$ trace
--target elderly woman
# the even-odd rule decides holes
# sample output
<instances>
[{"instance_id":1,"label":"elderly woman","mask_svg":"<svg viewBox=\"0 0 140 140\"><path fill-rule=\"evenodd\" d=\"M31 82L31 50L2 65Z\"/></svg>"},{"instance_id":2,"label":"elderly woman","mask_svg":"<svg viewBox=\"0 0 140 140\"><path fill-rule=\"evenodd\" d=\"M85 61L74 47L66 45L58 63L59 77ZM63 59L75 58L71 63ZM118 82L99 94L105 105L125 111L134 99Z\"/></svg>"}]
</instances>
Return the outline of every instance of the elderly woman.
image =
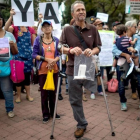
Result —
<instances>
[{"instance_id":1,"label":"elderly woman","mask_svg":"<svg viewBox=\"0 0 140 140\"><path fill-rule=\"evenodd\" d=\"M117 65L117 77L119 84L119 93L121 105L121 110L125 111L126 109L127 111L127 103L126 105L127 100L125 96L125 84L126 80L122 80L121 77L123 73L123 72L119 70L120 67L119 62L123 63L122 62L122 60L117 60L119 61ZM131 21L126 22L125 27L126 25L128 29L127 32L127 37L136 37L134 36L133 36L136 32L137 25L135 20ZM129 63L131 62L130 60L131 56L128 54L121 52L123 51L118 50L117 46L115 45L114 44L112 53L116 56L121 56L125 57L127 62ZM132 97L133 99L137 99L136 88L136 82L132 77L131 79L131 83L132 93ZM137 79L138 79L138 83L137 87L139 96L140 98L140 87L139 83L140 85L139 79L138 77L139 73L136 73ZM135 45L138 46L137 43L138 45L138 40ZM132 51L134 50L129 50Z\"/></svg>"},{"instance_id":2,"label":"elderly woman","mask_svg":"<svg viewBox=\"0 0 140 140\"><path fill-rule=\"evenodd\" d=\"M50 117L53 117L54 113L55 102L55 98L57 89L58 73L58 67L57 63L59 60L59 54L57 50L59 39L53 36L52 35L52 31L53 29L52 24L50 21L46 20L44 20L41 25L42 25L42 28L41 28L44 34L42 36L38 36L35 40L33 48L33 53L32 56L34 57L32 58L37 60L37 64L39 71L38 69L39 75L39 82L41 93L41 100L43 119L43 123L45 123L49 121ZM54 79L55 91L48 90L44 90L43 87L45 83L48 72L48 70L54 70L53 79ZM56 114L56 118L60 120L60 116ZM40 41L43 44L41 45L40 46ZM49 105L48 107L48 103L49 101Z\"/></svg>"},{"instance_id":3,"label":"elderly woman","mask_svg":"<svg viewBox=\"0 0 140 140\"><path fill-rule=\"evenodd\" d=\"M8 117L12 118L13 116L14 118L14 114L13 110L14 108L13 99L13 89L12 85L13 86L12 82L10 78L10 60L12 59L12 55L14 55L18 53L18 51L15 38L14 37L11 33L4 30L3 28L4 24L5 24L4 19L0 13L0 39L1 41L6 38L10 39L9 40L10 50L10 57L4 58L0 57L0 87L4 95L5 99L6 113L7 111Z\"/></svg>"},{"instance_id":4,"label":"elderly woman","mask_svg":"<svg viewBox=\"0 0 140 140\"><path fill-rule=\"evenodd\" d=\"M17 41L18 51L18 55L15 56L15 60L23 61L24 63L24 71L25 79L24 81L20 83L16 83L17 95L15 102L18 103L22 102L21 101L21 86L24 85L26 90L27 96L26 94L26 99L31 102L34 100L31 96L30 93L30 81L31 71L33 67L32 56L31 58L32 53L32 49L31 47L34 41L36 36L35 37L35 32L33 28L29 27L21 26L13 26L15 25L10 26L11 22L12 22L13 16L15 13L13 9L10 12L10 17L6 23L5 28L5 30L7 30L12 33L13 33Z\"/></svg>"}]
</instances>

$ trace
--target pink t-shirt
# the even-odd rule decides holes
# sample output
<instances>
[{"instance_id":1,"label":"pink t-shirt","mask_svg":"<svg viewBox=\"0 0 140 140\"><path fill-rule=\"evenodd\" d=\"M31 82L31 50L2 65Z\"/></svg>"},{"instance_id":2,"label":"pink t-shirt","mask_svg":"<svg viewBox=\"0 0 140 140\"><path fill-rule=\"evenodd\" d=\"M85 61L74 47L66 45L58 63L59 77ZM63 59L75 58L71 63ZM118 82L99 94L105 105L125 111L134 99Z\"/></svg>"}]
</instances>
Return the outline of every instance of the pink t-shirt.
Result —
<instances>
[{"instance_id":1,"label":"pink t-shirt","mask_svg":"<svg viewBox=\"0 0 140 140\"><path fill-rule=\"evenodd\" d=\"M18 38L18 29L19 31L18 26L16 26L12 25L12 26L14 29L13 33L15 38L16 38L17 41ZM35 32L34 28L30 27L27 27L31 35L31 42L32 40L32 34L35 34Z\"/></svg>"}]
</instances>

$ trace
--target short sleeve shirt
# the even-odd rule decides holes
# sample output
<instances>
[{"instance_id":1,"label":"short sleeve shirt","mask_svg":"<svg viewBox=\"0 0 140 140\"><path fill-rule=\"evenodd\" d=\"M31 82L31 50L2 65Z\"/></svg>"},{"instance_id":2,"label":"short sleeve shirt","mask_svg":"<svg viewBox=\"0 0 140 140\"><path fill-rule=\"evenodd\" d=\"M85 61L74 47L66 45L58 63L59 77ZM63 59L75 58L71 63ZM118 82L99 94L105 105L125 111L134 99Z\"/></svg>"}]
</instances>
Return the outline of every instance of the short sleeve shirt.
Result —
<instances>
[{"instance_id":1,"label":"short sleeve shirt","mask_svg":"<svg viewBox=\"0 0 140 140\"><path fill-rule=\"evenodd\" d=\"M101 42L100 37L98 31L95 26L90 24L86 23L86 27L82 29L78 26L74 24L83 38L88 47L88 48L92 49L98 46L101 46ZM77 46L81 48L83 51L84 49L82 45L81 45L80 41L74 31L73 26L68 26L64 28L61 35L59 43L60 42L62 44L66 44L70 47L77 47ZM69 75L73 75L74 71L74 55L70 54L68 54L68 59L66 73Z\"/></svg>"}]
</instances>

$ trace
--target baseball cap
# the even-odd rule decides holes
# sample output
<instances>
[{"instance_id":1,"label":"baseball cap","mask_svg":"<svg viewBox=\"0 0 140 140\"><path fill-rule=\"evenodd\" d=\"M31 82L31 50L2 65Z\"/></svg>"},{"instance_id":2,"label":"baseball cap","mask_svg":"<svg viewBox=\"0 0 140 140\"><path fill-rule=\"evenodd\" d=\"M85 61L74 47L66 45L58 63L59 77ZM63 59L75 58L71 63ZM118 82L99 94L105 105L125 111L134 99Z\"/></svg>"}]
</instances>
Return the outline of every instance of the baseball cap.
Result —
<instances>
[{"instance_id":1,"label":"baseball cap","mask_svg":"<svg viewBox=\"0 0 140 140\"><path fill-rule=\"evenodd\" d=\"M104 25L104 24L100 19L96 19L94 23L92 23L96 26L100 24Z\"/></svg>"},{"instance_id":2,"label":"baseball cap","mask_svg":"<svg viewBox=\"0 0 140 140\"><path fill-rule=\"evenodd\" d=\"M44 23L46 23L52 26L52 25L51 21L47 20L44 20L41 25L42 27Z\"/></svg>"},{"instance_id":3,"label":"baseball cap","mask_svg":"<svg viewBox=\"0 0 140 140\"><path fill-rule=\"evenodd\" d=\"M93 16L91 16L90 19L90 23L94 23L96 19L99 19Z\"/></svg>"},{"instance_id":4,"label":"baseball cap","mask_svg":"<svg viewBox=\"0 0 140 140\"><path fill-rule=\"evenodd\" d=\"M112 27L116 26L117 25L122 24L120 22L116 21L112 23Z\"/></svg>"}]
</instances>

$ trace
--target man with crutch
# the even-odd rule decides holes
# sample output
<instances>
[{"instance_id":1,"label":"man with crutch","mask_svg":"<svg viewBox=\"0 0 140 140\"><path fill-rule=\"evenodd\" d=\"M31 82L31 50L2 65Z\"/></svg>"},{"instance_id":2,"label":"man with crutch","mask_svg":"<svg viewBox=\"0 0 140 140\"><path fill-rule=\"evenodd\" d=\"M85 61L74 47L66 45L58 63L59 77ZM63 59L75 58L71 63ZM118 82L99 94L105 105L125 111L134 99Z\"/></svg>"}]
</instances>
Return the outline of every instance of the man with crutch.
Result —
<instances>
[{"instance_id":1,"label":"man with crutch","mask_svg":"<svg viewBox=\"0 0 140 140\"><path fill-rule=\"evenodd\" d=\"M71 48L61 47L60 50L61 52L63 48L63 52L68 55L67 69L66 72L68 77L69 91L69 100L73 110L73 113L74 117L78 124L77 125L77 129L74 133L75 138L79 138L83 136L85 131L88 124L88 123L85 118L83 110L82 99L82 86L86 87L88 85L92 91L94 91L96 87L94 86L94 82L82 80L73 80L74 62L74 55L80 55L82 52L83 51L85 56L89 57L93 55L98 54L100 51L101 42L100 39L97 29L92 25L91 25L86 22L85 21L86 16L86 12L84 4L82 1L75 1L71 6L71 12L72 16L75 20L75 22L72 26L68 26L64 28L60 39L60 43L63 44L69 44L67 45ZM76 27L79 33L80 33L88 47L89 48L84 49L79 39L75 33L74 30L73 26Z\"/></svg>"}]
</instances>

